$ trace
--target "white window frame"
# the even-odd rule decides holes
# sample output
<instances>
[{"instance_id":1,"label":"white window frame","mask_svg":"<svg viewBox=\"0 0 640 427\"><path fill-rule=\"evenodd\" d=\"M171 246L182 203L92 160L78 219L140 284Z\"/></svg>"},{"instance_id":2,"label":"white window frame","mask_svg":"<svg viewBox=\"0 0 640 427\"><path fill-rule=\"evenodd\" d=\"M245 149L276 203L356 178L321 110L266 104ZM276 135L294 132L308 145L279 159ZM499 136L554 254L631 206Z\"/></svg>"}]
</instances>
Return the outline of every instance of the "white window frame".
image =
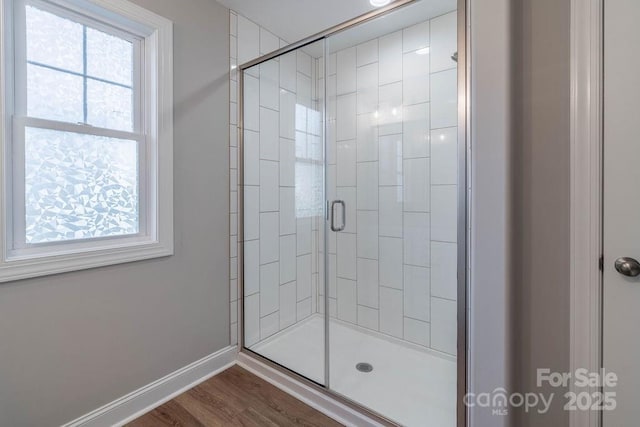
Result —
<instances>
[{"instance_id":1,"label":"white window frame","mask_svg":"<svg viewBox=\"0 0 640 427\"><path fill-rule=\"evenodd\" d=\"M21 47L14 37L20 29L14 26L15 7L22 7L31 0L0 0L0 130L0 228L1 235L0 282L173 255L173 45L172 22L126 0L45 0L45 2L69 12L73 20L96 28L96 21L133 37L135 53L140 55L138 62L144 69L134 73L140 94L134 100L134 132L111 130L77 124L25 117L15 114L26 109L14 105L25 96L15 96L16 79L27 72L15 72L14 56ZM26 245L23 238L14 239L14 230L25 230L17 221L24 223L24 187L13 183L12 163L23 161L25 126L133 140L139 143L139 187L140 215L139 234ZM13 190L23 194L14 198ZM32 0L39 4L44 0ZM88 19L84 23L78 17Z\"/></svg>"}]
</instances>

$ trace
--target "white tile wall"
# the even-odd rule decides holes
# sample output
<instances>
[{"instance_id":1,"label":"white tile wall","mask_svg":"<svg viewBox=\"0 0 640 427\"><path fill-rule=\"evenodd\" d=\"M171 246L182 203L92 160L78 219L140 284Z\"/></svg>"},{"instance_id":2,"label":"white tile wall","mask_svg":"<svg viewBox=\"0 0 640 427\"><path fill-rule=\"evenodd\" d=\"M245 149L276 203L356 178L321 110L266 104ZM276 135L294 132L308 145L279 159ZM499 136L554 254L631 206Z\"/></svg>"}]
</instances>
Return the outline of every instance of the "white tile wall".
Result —
<instances>
[{"instance_id":1,"label":"white tile wall","mask_svg":"<svg viewBox=\"0 0 640 427\"><path fill-rule=\"evenodd\" d=\"M317 303L317 266L319 240L312 237L312 218L296 219L296 209L296 178L296 156L308 156L319 146L320 114L313 115L317 75L317 61L304 52L293 52L248 70L245 75L244 200L244 256L246 343L251 345L279 331L312 314ZM238 184L237 161L237 72L234 67L230 72L231 103L230 162L230 230L231 278L230 285L231 331L230 335L232 344L237 342L237 240ZM287 43L267 30L232 11L230 15L230 63L235 66L277 49ZM296 133L296 118L302 118L300 129ZM296 147L296 142L304 142L304 146Z\"/></svg>"},{"instance_id":2,"label":"white tile wall","mask_svg":"<svg viewBox=\"0 0 640 427\"><path fill-rule=\"evenodd\" d=\"M338 52L328 56L326 77L323 60L317 61L300 51L287 54L245 76L246 103L245 124L245 172L245 236L254 240L245 243L245 283L247 318L247 341L248 345L289 326L324 306L317 294L322 294L322 236L318 220L296 218L295 184L296 178L295 155L311 155L318 131L309 129L309 115L301 106L313 108L316 102L324 102L324 84L327 92L327 198L346 200L346 231L328 235L329 316L455 355L456 326L457 216L457 68L451 57L456 49L456 13L453 12ZM231 12L231 64L237 64L287 44L268 31ZM232 92L230 157L231 171L231 202L237 201L236 146L237 97ZM232 315L237 308L236 273L230 284ZM231 87L237 89L236 72L230 72ZM237 208L232 205L230 219L234 228ZM230 244L230 254L237 255L237 245ZM231 266L237 269L237 259L232 257ZM232 240L238 233L232 227ZM250 255L258 262L247 262Z\"/></svg>"}]
</instances>

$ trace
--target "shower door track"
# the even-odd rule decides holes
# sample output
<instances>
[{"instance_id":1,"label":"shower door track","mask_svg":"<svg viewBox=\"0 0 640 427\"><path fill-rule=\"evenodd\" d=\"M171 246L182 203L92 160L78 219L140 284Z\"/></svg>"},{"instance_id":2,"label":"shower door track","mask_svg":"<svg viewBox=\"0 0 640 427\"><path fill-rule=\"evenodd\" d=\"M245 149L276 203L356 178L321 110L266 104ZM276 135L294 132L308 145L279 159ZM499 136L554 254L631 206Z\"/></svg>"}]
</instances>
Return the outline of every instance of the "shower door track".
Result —
<instances>
[{"instance_id":1,"label":"shower door track","mask_svg":"<svg viewBox=\"0 0 640 427\"><path fill-rule=\"evenodd\" d=\"M324 318L325 376L325 385L320 384L245 347L244 338L244 146L244 71L249 68L326 38L393 11L414 3L419 0L396 0L390 4L330 28L238 66L238 180L238 301L238 340L241 353L264 364L289 377L320 392L330 398L385 425L396 426L398 424L368 408L332 390L328 382L329 372L329 316L327 280L327 261L324 262L325 314ZM468 22L467 18L468 0L457 0L457 52L458 74L457 78L458 100L458 141L463 141L458 143L458 191L457 246L458 250L457 275L457 376L456 427L468 427L468 409L464 404L464 397L467 392L468 376L468 263L469 251L468 238L469 208L467 188L469 187L470 166L468 156L469 98ZM323 151L326 155L326 132L323 132ZM326 127L326 101L323 110L323 121ZM326 185L325 167L323 171L323 180ZM326 230L323 237L326 245Z\"/></svg>"}]
</instances>

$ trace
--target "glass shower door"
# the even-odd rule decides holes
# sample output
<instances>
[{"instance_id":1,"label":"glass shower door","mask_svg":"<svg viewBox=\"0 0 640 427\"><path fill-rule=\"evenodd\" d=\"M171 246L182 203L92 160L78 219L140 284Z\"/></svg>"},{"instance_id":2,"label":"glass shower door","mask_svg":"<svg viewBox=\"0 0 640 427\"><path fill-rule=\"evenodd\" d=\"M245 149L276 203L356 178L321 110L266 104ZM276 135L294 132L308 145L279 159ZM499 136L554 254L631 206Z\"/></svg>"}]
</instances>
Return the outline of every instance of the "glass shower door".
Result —
<instances>
[{"instance_id":1,"label":"glass shower door","mask_svg":"<svg viewBox=\"0 0 640 427\"><path fill-rule=\"evenodd\" d=\"M325 384L325 325L323 313L324 303L321 295L324 284L323 252L324 236L324 188L323 89L318 78L320 59L324 51L324 42L320 41L243 70L243 171L242 175L243 205L243 287L244 347L319 384Z\"/></svg>"},{"instance_id":2,"label":"glass shower door","mask_svg":"<svg viewBox=\"0 0 640 427\"><path fill-rule=\"evenodd\" d=\"M404 426L456 426L457 265L458 157L457 62L457 15L455 2L443 2L436 12L433 2L420 1L384 16L350 28L327 38L326 88L327 98L327 198L332 206L328 232L329 389Z\"/></svg>"}]
</instances>

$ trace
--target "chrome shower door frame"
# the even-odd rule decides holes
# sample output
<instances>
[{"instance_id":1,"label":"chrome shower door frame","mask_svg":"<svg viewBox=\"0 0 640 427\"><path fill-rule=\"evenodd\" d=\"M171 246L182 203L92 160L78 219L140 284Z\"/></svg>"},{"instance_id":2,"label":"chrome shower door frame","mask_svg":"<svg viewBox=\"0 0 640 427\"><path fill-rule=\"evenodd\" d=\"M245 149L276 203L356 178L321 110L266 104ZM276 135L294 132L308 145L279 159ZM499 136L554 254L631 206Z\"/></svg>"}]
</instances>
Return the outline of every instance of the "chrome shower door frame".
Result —
<instances>
[{"instance_id":1,"label":"chrome shower door frame","mask_svg":"<svg viewBox=\"0 0 640 427\"><path fill-rule=\"evenodd\" d=\"M468 427L468 409L463 401L468 389L468 318L468 294L469 290L468 265L470 247L468 239L469 233L470 204L467 190L470 186L470 163L468 130L470 122L469 105L470 90L469 65L468 0L457 0L458 76L457 80L458 98L458 157L457 280L458 285L457 306L457 427ZM245 63L237 66L238 80L238 247L238 339L240 352L261 362L329 396L334 399L387 425L396 425L394 422L376 413L374 408L367 408L333 391L329 384L329 316L328 297L327 250L324 251L325 338L325 385L321 385L247 348L244 341L244 128L244 70L313 43L324 40L330 36L414 3L419 0L398 0L386 6L365 14ZM326 211L326 95L323 107L323 121L325 125L323 132L324 161L323 178L325 188L323 205ZM327 248L326 223L323 229L324 248ZM324 212L325 220L328 212ZM325 43L325 57L327 52Z\"/></svg>"}]
</instances>

